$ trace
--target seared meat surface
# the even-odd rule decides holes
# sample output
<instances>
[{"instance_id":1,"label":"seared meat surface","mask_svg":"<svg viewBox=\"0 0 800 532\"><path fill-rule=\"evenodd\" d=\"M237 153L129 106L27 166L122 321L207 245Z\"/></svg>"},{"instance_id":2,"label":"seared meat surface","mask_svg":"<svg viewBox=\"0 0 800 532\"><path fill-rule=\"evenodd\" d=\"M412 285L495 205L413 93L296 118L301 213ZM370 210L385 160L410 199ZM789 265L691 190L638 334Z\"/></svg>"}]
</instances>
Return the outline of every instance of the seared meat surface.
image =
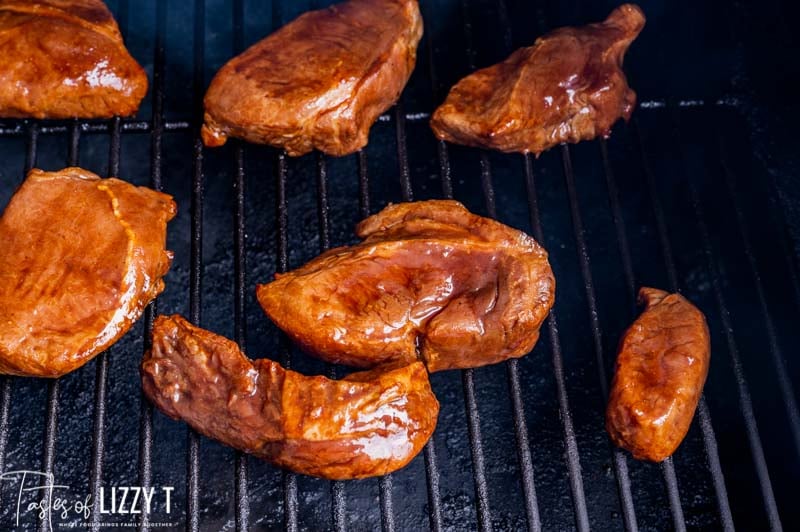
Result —
<instances>
[{"instance_id":1,"label":"seared meat surface","mask_svg":"<svg viewBox=\"0 0 800 532\"><path fill-rule=\"evenodd\" d=\"M643 28L645 19L639 7L628 3L615 9L604 22L575 28L569 27L557 29L538 39L533 46L517 50L503 62L475 72L457 83L431 119L431 127L438 138L454 143L499 150L505 152L531 152L538 154L560 143L581 141L608 135L613 124L620 118L629 119L637 97L629 87L622 68L623 56L631 43Z\"/></svg>"},{"instance_id":2,"label":"seared meat surface","mask_svg":"<svg viewBox=\"0 0 800 532\"><path fill-rule=\"evenodd\" d=\"M33 169L11 200L0 220L0 373L46 377L57 377L80 367L120 338L140 316L145 306L164 289L162 278L169 269L172 256L165 248L167 222L175 215L176 207L170 196L116 179L100 179L97 175L79 168L68 168L56 173Z\"/></svg>"},{"instance_id":3,"label":"seared meat surface","mask_svg":"<svg viewBox=\"0 0 800 532\"><path fill-rule=\"evenodd\" d=\"M367 368L390 362L410 363L421 357L430 371L483 366L528 353L538 339L539 329L554 302L555 281L544 249L528 235L489 219L474 215L456 201L426 201L393 205L359 223L357 231L361 244L330 250L299 269L276 276L276 281L256 287L258 300L271 319L292 338L312 354L327 361Z\"/></svg>"},{"instance_id":4,"label":"seared meat surface","mask_svg":"<svg viewBox=\"0 0 800 532\"><path fill-rule=\"evenodd\" d=\"M306 13L231 60L216 74L205 97L205 124L201 130L206 146L221 146L229 136L284 148L293 157L315 149L337 156L353 153L367 144L369 130L379 115L396 102L415 65L417 45L422 35L422 22L417 0L351 0L324 9Z\"/></svg>"},{"instance_id":5,"label":"seared meat surface","mask_svg":"<svg viewBox=\"0 0 800 532\"><path fill-rule=\"evenodd\" d=\"M688 431L701 395L710 364L710 339L705 317L698 309L682 296L651 288L641 288L639 295L640 302L646 305L644 311L625 333L621 341L606 416L606 428L614 443L630 451L635 458L659 462L673 454Z\"/></svg>"},{"instance_id":6,"label":"seared meat surface","mask_svg":"<svg viewBox=\"0 0 800 532\"><path fill-rule=\"evenodd\" d=\"M116 23L104 3L99 0L0 0L0 117L61 118L108 118L116 115L127 116L135 113L147 91L148 82L145 71L128 53Z\"/></svg>"},{"instance_id":7,"label":"seared meat surface","mask_svg":"<svg viewBox=\"0 0 800 532\"><path fill-rule=\"evenodd\" d=\"M295 472L332 479L354 479L388 474L404 466L420 451L435 429L439 405L433 393L423 364L415 361L408 365L352 374L339 381L319 376L310 377L282 368L278 363L265 359L249 360L232 341L192 325L180 316L159 316L154 323L152 349L145 357L142 366L143 389L148 398L167 415L185 421L197 431L211 438Z\"/></svg>"}]
</instances>

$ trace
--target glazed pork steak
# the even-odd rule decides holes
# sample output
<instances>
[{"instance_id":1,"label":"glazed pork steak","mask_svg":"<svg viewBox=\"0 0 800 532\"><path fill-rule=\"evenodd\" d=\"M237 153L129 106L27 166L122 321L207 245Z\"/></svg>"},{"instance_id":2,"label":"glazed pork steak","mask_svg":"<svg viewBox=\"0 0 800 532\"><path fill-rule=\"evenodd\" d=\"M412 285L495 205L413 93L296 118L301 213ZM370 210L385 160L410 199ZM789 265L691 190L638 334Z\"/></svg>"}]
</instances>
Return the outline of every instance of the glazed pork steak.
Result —
<instances>
[{"instance_id":1,"label":"glazed pork steak","mask_svg":"<svg viewBox=\"0 0 800 532\"><path fill-rule=\"evenodd\" d=\"M415 65L417 45L422 35L422 21L417 0L351 0L324 9L306 13L231 60L216 74L205 96L205 123L202 129L203 142L208 146L221 146L229 136L282 148L291 156L299 156L315 149L338 157L354 152L366 145L370 128L377 118L397 101Z\"/></svg>"},{"instance_id":2,"label":"glazed pork steak","mask_svg":"<svg viewBox=\"0 0 800 532\"><path fill-rule=\"evenodd\" d=\"M99 0L0 0L0 116L38 119L105 118L133 115L147 92L148 82L145 71L130 55L123 42L119 29L108 8Z\"/></svg>"},{"instance_id":3,"label":"glazed pork steak","mask_svg":"<svg viewBox=\"0 0 800 532\"><path fill-rule=\"evenodd\" d=\"M140 316L146 305L164 289L163 277L170 267L172 255L165 247L167 222L177 213L171 196L143 187L137 187L115 178L103 179L81 168L67 168L57 172L32 171L11 200L0 220L0 373L44 377L58 377L83 365L121 337Z\"/></svg>"},{"instance_id":4,"label":"glazed pork steak","mask_svg":"<svg viewBox=\"0 0 800 532\"><path fill-rule=\"evenodd\" d=\"M478 367L527 354L539 338L539 330L554 302L555 280L545 251L531 236L495 221L471 213L457 201L432 200L392 205L357 225L360 244L333 249L295 270L277 276L273 282L256 287L258 300L269 317L311 354L330 362L368 368L383 364L424 360L429 371Z\"/></svg>"},{"instance_id":5,"label":"glazed pork steak","mask_svg":"<svg viewBox=\"0 0 800 532\"><path fill-rule=\"evenodd\" d=\"M637 97L629 87L622 66L623 57L630 44L644 27L645 17L636 5L626 4L615 9L604 22L578 27L559 28L538 39L533 46L519 49L502 62L468 75L452 88L445 101L434 113L430 124L437 137L448 142L509 152L540 153L560 143L573 143L608 135L613 124L620 118L629 119Z\"/></svg>"},{"instance_id":6,"label":"glazed pork steak","mask_svg":"<svg viewBox=\"0 0 800 532\"><path fill-rule=\"evenodd\" d=\"M240 350L236 343L191 324L179 316L159 316L154 323L152 348L142 362L143 392L157 407L172 418L184 420L197 431L230 446L299 473L332 479L355 479L388 474L406 465L423 447L435 429L439 408L423 364L419 362L348 375L339 381L319 376L306 376L286 369L268 359L250 360Z\"/></svg>"}]
</instances>

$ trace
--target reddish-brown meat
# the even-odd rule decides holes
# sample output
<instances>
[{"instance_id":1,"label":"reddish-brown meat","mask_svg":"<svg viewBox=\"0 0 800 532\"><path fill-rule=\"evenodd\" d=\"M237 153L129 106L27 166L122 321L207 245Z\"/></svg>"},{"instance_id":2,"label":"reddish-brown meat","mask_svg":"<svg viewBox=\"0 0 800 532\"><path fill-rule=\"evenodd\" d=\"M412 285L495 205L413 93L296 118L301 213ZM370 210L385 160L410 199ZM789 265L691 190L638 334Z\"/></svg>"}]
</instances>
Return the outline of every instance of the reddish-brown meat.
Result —
<instances>
[{"instance_id":1,"label":"reddish-brown meat","mask_svg":"<svg viewBox=\"0 0 800 532\"><path fill-rule=\"evenodd\" d=\"M430 125L439 138L450 142L511 152L531 152L538 154L560 143L581 141L608 135L613 124L620 118L629 119L637 97L628 86L622 67L623 55L644 26L645 19L638 6L627 4L615 9L604 22L577 28L567 27L558 29L538 39L533 46L517 50L503 62L478 71L459 81L451 90L446 100L434 113Z\"/></svg>"},{"instance_id":2,"label":"reddish-brown meat","mask_svg":"<svg viewBox=\"0 0 800 532\"><path fill-rule=\"evenodd\" d=\"M354 479L388 474L404 466L420 451L435 429L439 408L423 365L417 361L405 366L352 374L341 380L331 380L321 376L309 377L282 368L278 363L265 359L252 361L245 356L234 342L192 325L180 316L159 316L154 323L152 349L145 357L142 366L143 389L148 398L167 415L185 421L196 430L223 443L296 472L332 479Z\"/></svg>"},{"instance_id":3,"label":"reddish-brown meat","mask_svg":"<svg viewBox=\"0 0 800 532\"><path fill-rule=\"evenodd\" d=\"M128 53L116 24L105 4L99 0L0 0L0 117L66 118L102 118L135 114L146 92L148 83L145 71Z\"/></svg>"},{"instance_id":4,"label":"reddish-brown meat","mask_svg":"<svg viewBox=\"0 0 800 532\"><path fill-rule=\"evenodd\" d=\"M315 149L337 156L353 153L367 144L369 130L379 115L396 102L415 65L416 49L422 34L422 20L416 0L351 0L325 9L306 13L228 62L215 76L205 97L205 124L201 130L206 146L220 146L231 136L284 148L292 156L302 155Z\"/></svg>"},{"instance_id":5,"label":"reddish-brown meat","mask_svg":"<svg viewBox=\"0 0 800 532\"><path fill-rule=\"evenodd\" d=\"M294 271L278 276L274 282L256 287L258 300L271 319L309 352L325 360L362 368L389 362L409 362L422 358L430 371L481 366L528 354L539 337L539 329L553 304L555 283L545 250L528 235L492 220L472 214L456 201L427 201L393 205L360 223L356 232L364 241L354 246L333 249Z\"/></svg>"},{"instance_id":6,"label":"reddish-brown meat","mask_svg":"<svg viewBox=\"0 0 800 532\"><path fill-rule=\"evenodd\" d=\"M646 305L645 310L624 334L620 344L615 374L606 415L606 428L614 443L630 451L635 458L659 462L672 455L688 431L701 395L710 364L710 338L704 315L684 297L651 288L642 288L639 293L640 302Z\"/></svg>"},{"instance_id":7,"label":"reddish-brown meat","mask_svg":"<svg viewBox=\"0 0 800 532\"><path fill-rule=\"evenodd\" d=\"M68 168L58 172L45 172L33 169L11 200L0 221L0 373L46 377L57 377L78 368L111 345L139 318L145 306L164 289L162 278L169 268L172 256L165 248L166 224L175 214L176 207L170 196L116 179L103 179L81 168Z\"/></svg>"}]
</instances>

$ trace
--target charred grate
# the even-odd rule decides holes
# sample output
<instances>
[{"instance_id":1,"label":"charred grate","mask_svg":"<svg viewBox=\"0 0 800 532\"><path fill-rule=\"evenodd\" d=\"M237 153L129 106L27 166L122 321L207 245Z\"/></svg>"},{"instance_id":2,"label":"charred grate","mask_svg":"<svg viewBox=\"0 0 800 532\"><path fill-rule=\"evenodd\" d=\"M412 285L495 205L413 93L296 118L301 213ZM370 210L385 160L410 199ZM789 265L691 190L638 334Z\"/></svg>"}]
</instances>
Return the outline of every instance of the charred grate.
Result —
<instances>
[{"instance_id":1,"label":"charred grate","mask_svg":"<svg viewBox=\"0 0 800 532\"><path fill-rule=\"evenodd\" d=\"M800 306L800 285L770 176L753 160L739 98L654 99L641 102L631 124L616 126L612 139L553 149L538 159L470 150L436 141L427 128L429 113L453 78L488 62L477 52L482 46L497 47L495 61L532 37L515 35L516 20L530 14L544 30L546 8L502 1L490 6L478 0L421 5L428 29L420 48L417 69L404 99L375 125L368 148L340 161L317 154L294 160L274 150L235 142L221 150L205 150L198 137L203 92L216 59L210 47L225 45L232 54L313 4L197 1L188 9L153 0L151 18L131 11L131 2L119 0L114 11L124 35L152 32L151 118L80 122L5 121L0 126L0 153L25 141L24 169L38 165L44 145L65 143L60 165L98 164L97 144L107 151L105 174L131 178L124 166L135 167L136 145L147 144L148 185L174 194L187 218L172 225L184 255L166 281L173 288L148 307L141 326L75 376L40 384L5 377L0 384L0 469L38 469L82 483L95 499L112 483L107 463L134 462L130 482L146 487L176 482L175 526L188 529L373 529L588 529L795 528L800 517L791 500L800 461L800 418L793 382L798 364L785 356L800 340L792 325ZM499 366L431 378L443 407L438 432L408 469L380 479L348 483L318 481L279 471L218 446L154 412L148 401L112 401L113 387L125 380L139 385L134 363L116 369L123 357L139 361L157 312L183 312L194 322L226 333L254 355L268 354L290 367L341 377L343 370L310 361L265 321L253 301L253 284L300 264L326 248L352 241L352 224L390 202L434 197L457 198L475 211L531 232L551 253L559 284L558 301L534 353ZM620 330L635 316L635 289L645 282L688 293L707 313L713 336L712 374L690 435L675 457L658 466L640 464L609 445L601 420ZM169 30L186 15L191 71L175 73L191 80L191 119L168 117ZM80 426L91 447L84 452L58 445L83 391L90 395L91 421ZM464 68L445 64L439 39L454 37L442 13L460 21L449 58ZM42 420L32 424L37 434L24 427L36 401L42 401ZM136 521L141 530L153 529L156 516L144 514ZM30 521L46 531L53 525L46 516ZM271 19L270 27L249 22L256 15ZM486 26L498 28L487 45ZM119 439L136 439L135 451ZM14 520L4 504L0 518ZM95 505L93 522L104 519ZM51 149L46 162L57 166ZM61 454L72 463L60 467Z\"/></svg>"}]
</instances>

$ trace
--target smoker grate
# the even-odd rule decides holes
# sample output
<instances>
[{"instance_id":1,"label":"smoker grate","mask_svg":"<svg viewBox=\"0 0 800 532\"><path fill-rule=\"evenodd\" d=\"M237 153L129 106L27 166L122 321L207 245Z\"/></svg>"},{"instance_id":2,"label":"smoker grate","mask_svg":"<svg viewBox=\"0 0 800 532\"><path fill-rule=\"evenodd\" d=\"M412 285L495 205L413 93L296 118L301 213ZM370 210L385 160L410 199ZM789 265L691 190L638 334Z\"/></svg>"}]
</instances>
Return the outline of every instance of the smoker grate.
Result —
<instances>
[{"instance_id":1,"label":"smoker grate","mask_svg":"<svg viewBox=\"0 0 800 532\"><path fill-rule=\"evenodd\" d=\"M48 382L3 377L0 387L0 470L39 469L98 500L102 487L114 485L175 486L175 513L137 516L139 529L149 530L165 519L185 529L354 529L413 530L664 529L797 528L800 518L792 500L800 463L800 419L793 382L800 371L795 361L784 357L800 340L793 326L800 304L800 286L771 178L751 153L742 97L679 98L681 87L641 103L630 125L618 125L612 138L549 151L539 159L472 150L436 141L426 126L430 111L458 77L531 41L530 31L520 33L518 20L536 20L542 33L564 8L582 20L581 5L525 5L511 1L422 2L427 27L416 71L403 100L374 126L369 147L354 156L336 160L319 154L293 160L272 149L233 141L225 148L205 151L199 137L203 92L210 74L230 55L315 3L198 0L182 7L155 0L132 12L128 0L110 3L130 44L152 53L150 117L82 122L7 121L0 124L0 153L12 153L25 142L24 169L80 164L130 179L149 173L149 186L175 195L181 212L169 229L176 260L165 291L126 338L74 375ZM352 224L390 202L434 197L457 198L475 211L531 232L550 252L559 283L558 300L533 354L500 366L431 376L442 405L439 430L409 468L376 480L331 483L280 471L209 441L156 413L139 392L137 366L157 312L185 312L192 321L230 336L252 355L276 353L285 366L340 377L344 370L306 358L264 318L253 298L253 284L300 264L327 248L352 241ZM636 462L609 444L601 422L619 332L635 317L635 288L642 282L685 292L707 312L713 339L712 372L693 428L675 457L658 466ZM23 524L52 527L48 513L22 515ZM132 516L107 516L94 505L92 522L131 522ZM2 526L15 522L14 505L1 505ZM173 94L182 85L177 78L188 79L189 102ZM630 70L637 75L643 68L633 49ZM13 500L13 489L0 485L2 502ZM585 8L596 15L608 6ZM172 110L184 106L190 118ZM92 439L88 452L79 443Z\"/></svg>"}]
</instances>

